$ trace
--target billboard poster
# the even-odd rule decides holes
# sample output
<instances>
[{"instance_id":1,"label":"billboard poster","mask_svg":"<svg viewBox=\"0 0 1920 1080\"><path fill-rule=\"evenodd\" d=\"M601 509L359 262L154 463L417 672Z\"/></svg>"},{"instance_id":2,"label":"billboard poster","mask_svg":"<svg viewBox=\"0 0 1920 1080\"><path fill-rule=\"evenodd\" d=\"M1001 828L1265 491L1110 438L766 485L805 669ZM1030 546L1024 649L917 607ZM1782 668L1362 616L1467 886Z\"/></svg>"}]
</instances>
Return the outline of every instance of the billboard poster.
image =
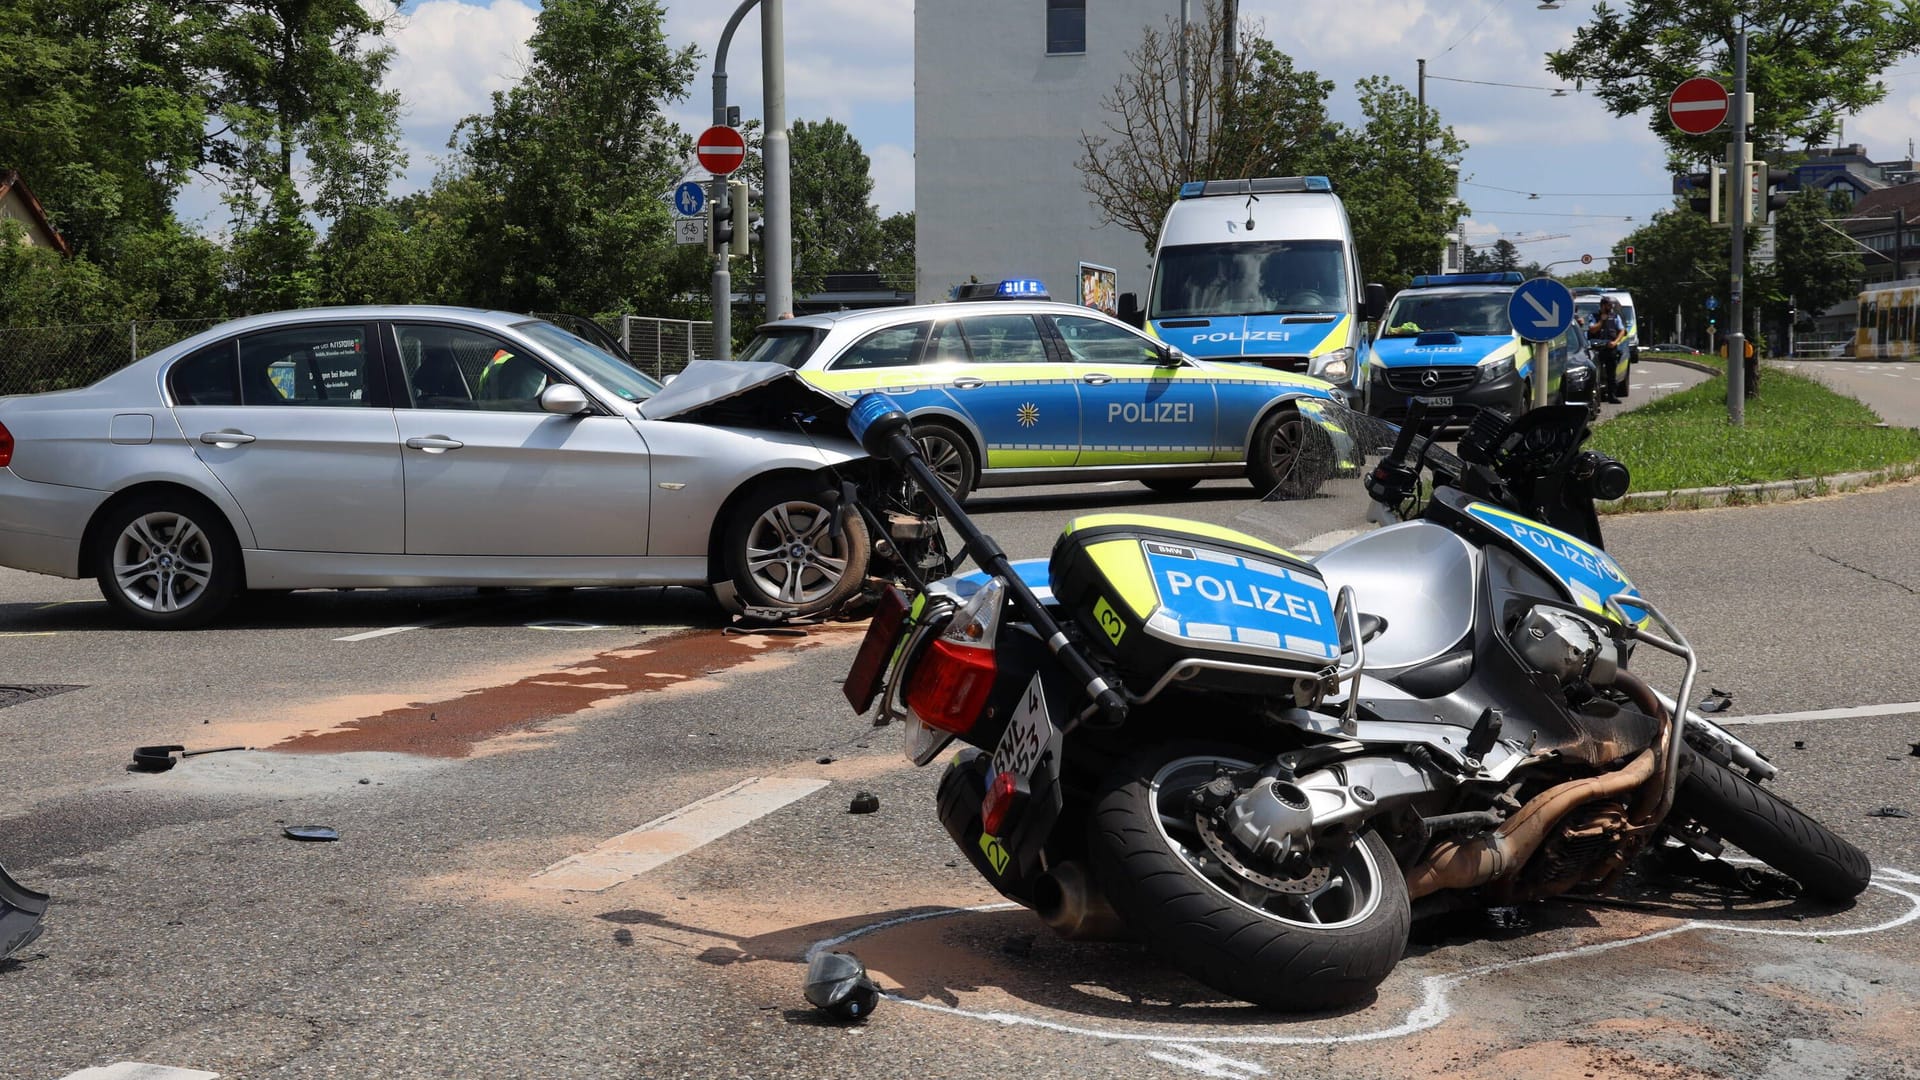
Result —
<instances>
[{"instance_id":1,"label":"billboard poster","mask_svg":"<svg viewBox=\"0 0 1920 1080\"><path fill-rule=\"evenodd\" d=\"M1078 302L1112 316L1118 316L1118 303L1117 272L1113 268L1082 262L1079 266Z\"/></svg>"}]
</instances>

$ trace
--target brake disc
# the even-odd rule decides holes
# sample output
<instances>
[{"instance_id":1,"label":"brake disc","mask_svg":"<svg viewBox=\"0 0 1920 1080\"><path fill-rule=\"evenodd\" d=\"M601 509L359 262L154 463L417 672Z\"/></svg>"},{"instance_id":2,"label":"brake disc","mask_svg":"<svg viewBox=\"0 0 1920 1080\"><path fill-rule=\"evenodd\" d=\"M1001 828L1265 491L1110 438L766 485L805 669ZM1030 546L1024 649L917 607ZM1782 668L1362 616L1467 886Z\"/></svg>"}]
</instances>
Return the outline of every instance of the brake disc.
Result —
<instances>
[{"instance_id":1,"label":"brake disc","mask_svg":"<svg viewBox=\"0 0 1920 1080\"><path fill-rule=\"evenodd\" d=\"M1234 873L1255 884L1274 892L1292 895L1306 895L1317 891L1325 886L1330 876L1328 867L1315 867L1303 876L1291 878L1281 878L1255 870L1236 854L1227 838L1219 835L1211 822L1205 816L1195 816L1194 823L1197 831L1210 852Z\"/></svg>"}]
</instances>

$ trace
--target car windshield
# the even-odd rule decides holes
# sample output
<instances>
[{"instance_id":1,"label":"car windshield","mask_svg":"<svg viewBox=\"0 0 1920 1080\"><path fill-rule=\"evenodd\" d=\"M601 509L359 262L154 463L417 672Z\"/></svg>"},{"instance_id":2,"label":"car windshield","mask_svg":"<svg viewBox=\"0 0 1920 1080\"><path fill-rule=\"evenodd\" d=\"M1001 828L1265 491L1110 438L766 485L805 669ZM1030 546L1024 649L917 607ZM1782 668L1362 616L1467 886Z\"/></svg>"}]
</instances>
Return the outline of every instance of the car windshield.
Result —
<instances>
[{"instance_id":1,"label":"car windshield","mask_svg":"<svg viewBox=\"0 0 1920 1080\"><path fill-rule=\"evenodd\" d=\"M607 391L628 402L639 402L651 397L661 389L661 384L610 353L551 323L540 319L515 324L514 329L524 334L572 365Z\"/></svg>"},{"instance_id":2,"label":"car windshield","mask_svg":"<svg viewBox=\"0 0 1920 1080\"><path fill-rule=\"evenodd\" d=\"M1403 293L1396 297L1385 318L1386 337L1414 336L1423 333L1449 331L1465 335L1503 335L1513 333L1507 310L1510 294L1504 292L1484 294L1441 294Z\"/></svg>"},{"instance_id":3,"label":"car windshield","mask_svg":"<svg viewBox=\"0 0 1920 1080\"><path fill-rule=\"evenodd\" d=\"M1340 240L1291 240L1172 246L1159 250L1149 314L1154 319L1207 316L1307 313L1342 313L1348 309L1347 269Z\"/></svg>"},{"instance_id":4,"label":"car windshield","mask_svg":"<svg viewBox=\"0 0 1920 1080\"><path fill-rule=\"evenodd\" d=\"M799 326L762 327L737 358L741 361L777 363L796 370L808 359L824 336L823 332L815 328Z\"/></svg>"}]
</instances>

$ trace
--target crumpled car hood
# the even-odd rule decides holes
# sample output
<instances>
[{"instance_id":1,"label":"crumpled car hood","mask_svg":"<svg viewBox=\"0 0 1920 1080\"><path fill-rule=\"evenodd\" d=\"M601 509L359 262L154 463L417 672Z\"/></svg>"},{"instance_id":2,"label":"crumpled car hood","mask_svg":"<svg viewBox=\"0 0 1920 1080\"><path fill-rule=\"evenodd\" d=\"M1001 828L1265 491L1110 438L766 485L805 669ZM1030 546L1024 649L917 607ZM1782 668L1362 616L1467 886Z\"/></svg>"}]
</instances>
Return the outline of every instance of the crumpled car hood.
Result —
<instances>
[{"instance_id":1,"label":"crumpled car hood","mask_svg":"<svg viewBox=\"0 0 1920 1080\"><path fill-rule=\"evenodd\" d=\"M763 414L768 418L788 418L796 414L817 417L845 432L844 420L851 401L805 382L795 370L776 363L700 360L690 364L659 392L639 405L640 416L650 420L680 419L740 426L744 414Z\"/></svg>"}]
</instances>

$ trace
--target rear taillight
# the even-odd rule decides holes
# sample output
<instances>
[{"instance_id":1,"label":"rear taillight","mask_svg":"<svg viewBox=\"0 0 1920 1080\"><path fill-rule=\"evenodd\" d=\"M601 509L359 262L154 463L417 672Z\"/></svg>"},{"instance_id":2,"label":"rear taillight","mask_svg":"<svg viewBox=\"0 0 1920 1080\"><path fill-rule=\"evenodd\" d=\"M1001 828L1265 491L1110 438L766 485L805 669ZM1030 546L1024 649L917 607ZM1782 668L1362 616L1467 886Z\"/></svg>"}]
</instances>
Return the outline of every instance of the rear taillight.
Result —
<instances>
[{"instance_id":1,"label":"rear taillight","mask_svg":"<svg viewBox=\"0 0 1920 1080\"><path fill-rule=\"evenodd\" d=\"M907 684L906 699L908 707L924 724L962 736L970 732L983 712L995 681L995 642L1005 595L1005 583L994 577L957 610L939 638L933 641L916 661Z\"/></svg>"},{"instance_id":2,"label":"rear taillight","mask_svg":"<svg viewBox=\"0 0 1920 1080\"><path fill-rule=\"evenodd\" d=\"M1017 821L1030 796L1029 783L1025 777L1013 772L996 773L988 787L982 803L982 828L984 833L995 836L1006 836L1004 830L1011 820Z\"/></svg>"},{"instance_id":3,"label":"rear taillight","mask_svg":"<svg viewBox=\"0 0 1920 1080\"><path fill-rule=\"evenodd\" d=\"M4 424L0 424L0 467L8 467L10 463L14 447L14 440Z\"/></svg>"}]
</instances>

